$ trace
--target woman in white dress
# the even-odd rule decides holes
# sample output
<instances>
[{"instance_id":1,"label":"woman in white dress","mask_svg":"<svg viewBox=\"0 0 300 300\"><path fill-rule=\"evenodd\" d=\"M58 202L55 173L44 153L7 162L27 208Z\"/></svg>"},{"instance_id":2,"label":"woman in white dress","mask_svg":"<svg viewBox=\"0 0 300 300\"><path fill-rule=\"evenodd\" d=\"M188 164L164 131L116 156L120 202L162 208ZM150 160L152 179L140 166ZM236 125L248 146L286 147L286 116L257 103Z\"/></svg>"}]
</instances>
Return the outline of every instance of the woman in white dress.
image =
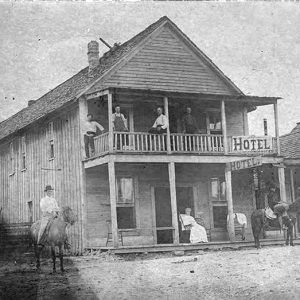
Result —
<instances>
[{"instance_id":1,"label":"woman in white dress","mask_svg":"<svg viewBox=\"0 0 300 300\"><path fill-rule=\"evenodd\" d=\"M191 213L191 208L186 208L185 210L185 214L180 214L181 220L183 227L190 227L190 242L193 243L208 242L207 236L205 228L197 223L194 218L190 215ZM185 230L185 228L182 229Z\"/></svg>"}]
</instances>

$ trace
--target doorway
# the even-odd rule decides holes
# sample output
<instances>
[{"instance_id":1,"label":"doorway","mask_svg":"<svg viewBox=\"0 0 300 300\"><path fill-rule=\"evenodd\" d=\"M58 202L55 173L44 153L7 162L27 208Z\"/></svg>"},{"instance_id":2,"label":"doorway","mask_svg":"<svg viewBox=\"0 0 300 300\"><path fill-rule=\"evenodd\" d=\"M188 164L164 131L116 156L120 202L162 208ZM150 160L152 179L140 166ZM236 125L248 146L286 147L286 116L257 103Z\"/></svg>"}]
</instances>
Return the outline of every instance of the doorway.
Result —
<instances>
[{"instance_id":1,"label":"doorway","mask_svg":"<svg viewBox=\"0 0 300 300\"><path fill-rule=\"evenodd\" d=\"M155 218L156 230L157 244L172 244L174 240L173 237L172 214L171 206L170 191L169 187L155 187L154 191L155 201ZM188 207L192 209L191 215L194 216L194 210L193 187L176 187L177 207L177 213L184 213L186 208Z\"/></svg>"}]
</instances>

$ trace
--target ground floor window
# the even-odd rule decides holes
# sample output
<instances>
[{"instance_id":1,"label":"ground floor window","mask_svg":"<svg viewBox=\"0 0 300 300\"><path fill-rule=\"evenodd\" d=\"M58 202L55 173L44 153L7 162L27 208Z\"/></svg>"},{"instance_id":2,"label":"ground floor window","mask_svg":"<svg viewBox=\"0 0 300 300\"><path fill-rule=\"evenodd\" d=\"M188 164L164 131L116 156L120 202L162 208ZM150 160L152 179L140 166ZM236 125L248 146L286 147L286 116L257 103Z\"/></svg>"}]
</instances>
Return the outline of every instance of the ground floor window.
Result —
<instances>
[{"instance_id":1,"label":"ground floor window","mask_svg":"<svg viewBox=\"0 0 300 300\"><path fill-rule=\"evenodd\" d=\"M131 229L136 228L135 202L134 185L134 181L132 177L122 177L116 179L117 201L117 221L119 229Z\"/></svg>"},{"instance_id":2,"label":"ground floor window","mask_svg":"<svg viewBox=\"0 0 300 300\"><path fill-rule=\"evenodd\" d=\"M117 216L118 228L121 229L131 229L136 228L135 215L135 209L132 205L132 207L117 207Z\"/></svg>"}]
</instances>

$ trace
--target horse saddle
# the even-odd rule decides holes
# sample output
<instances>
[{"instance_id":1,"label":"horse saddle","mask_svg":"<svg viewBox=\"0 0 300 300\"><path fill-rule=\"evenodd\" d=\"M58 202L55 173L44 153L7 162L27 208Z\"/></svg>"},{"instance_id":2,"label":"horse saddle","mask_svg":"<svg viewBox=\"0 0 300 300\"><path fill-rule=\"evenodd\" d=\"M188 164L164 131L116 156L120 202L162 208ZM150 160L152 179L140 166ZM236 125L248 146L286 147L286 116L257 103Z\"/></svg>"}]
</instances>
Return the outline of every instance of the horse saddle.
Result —
<instances>
[{"instance_id":1,"label":"horse saddle","mask_svg":"<svg viewBox=\"0 0 300 300\"><path fill-rule=\"evenodd\" d=\"M277 217L276 215L270 207L266 207L268 208L265 208L265 214L266 218L271 219L269 220L273 220L277 218Z\"/></svg>"}]
</instances>

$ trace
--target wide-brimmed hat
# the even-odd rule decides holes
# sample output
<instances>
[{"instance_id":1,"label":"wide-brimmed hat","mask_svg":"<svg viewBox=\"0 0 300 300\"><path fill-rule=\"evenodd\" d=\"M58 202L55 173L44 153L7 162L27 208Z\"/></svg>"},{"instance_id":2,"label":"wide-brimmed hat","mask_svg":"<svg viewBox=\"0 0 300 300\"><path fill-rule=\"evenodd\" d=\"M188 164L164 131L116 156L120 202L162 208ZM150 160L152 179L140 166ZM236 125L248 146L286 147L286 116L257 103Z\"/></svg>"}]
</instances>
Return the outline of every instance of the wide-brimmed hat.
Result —
<instances>
[{"instance_id":1,"label":"wide-brimmed hat","mask_svg":"<svg viewBox=\"0 0 300 300\"><path fill-rule=\"evenodd\" d=\"M54 190L51 185L47 185L45 188L44 192L45 190L45 192L50 190Z\"/></svg>"}]
</instances>

